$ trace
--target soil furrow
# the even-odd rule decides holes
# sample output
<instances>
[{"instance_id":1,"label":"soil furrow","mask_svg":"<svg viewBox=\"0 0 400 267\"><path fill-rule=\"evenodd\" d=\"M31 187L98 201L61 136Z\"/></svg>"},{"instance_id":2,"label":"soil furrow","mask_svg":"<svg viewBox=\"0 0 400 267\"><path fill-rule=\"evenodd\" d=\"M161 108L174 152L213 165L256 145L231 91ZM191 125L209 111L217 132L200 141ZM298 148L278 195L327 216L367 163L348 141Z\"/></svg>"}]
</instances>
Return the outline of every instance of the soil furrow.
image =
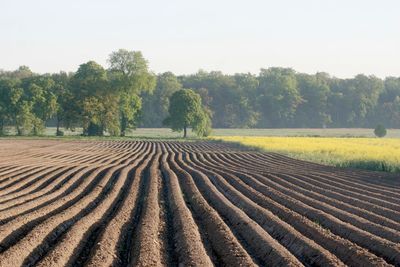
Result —
<instances>
[{"instance_id":1,"label":"soil furrow","mask_svg":"<svg viewBox=\"0 0 400 267\"><path fill-rule=\"evenodd\" d=\"M101 140L3 140L0 144L0 241L0 266L84 267L129 266L370 266L400 266L400 181L397 174L331 167L290 158L276 153L264 153L236 145L212 141L112 140L105 138Z\"/></svg>"}]
</instances>

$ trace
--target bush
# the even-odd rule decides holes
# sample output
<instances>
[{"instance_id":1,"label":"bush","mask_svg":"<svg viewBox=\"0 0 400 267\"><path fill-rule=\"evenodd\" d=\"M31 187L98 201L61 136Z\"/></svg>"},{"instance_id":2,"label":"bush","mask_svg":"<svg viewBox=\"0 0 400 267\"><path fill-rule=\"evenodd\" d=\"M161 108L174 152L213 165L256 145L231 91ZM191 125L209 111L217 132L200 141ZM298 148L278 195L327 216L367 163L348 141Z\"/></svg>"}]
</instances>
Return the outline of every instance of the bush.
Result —
<instances>
[{"instance_id":1,"label":"bush","mask_svg":"<svg viewBox=\"0 0 400 267\"><path fill-rule=\"evenodd\" d=\"M386 128L382 125L379 125L375 128L374 133L377 137L383 138L381 137L384 137L387 133L387 132Z\"/></svg>"}]
</instances>

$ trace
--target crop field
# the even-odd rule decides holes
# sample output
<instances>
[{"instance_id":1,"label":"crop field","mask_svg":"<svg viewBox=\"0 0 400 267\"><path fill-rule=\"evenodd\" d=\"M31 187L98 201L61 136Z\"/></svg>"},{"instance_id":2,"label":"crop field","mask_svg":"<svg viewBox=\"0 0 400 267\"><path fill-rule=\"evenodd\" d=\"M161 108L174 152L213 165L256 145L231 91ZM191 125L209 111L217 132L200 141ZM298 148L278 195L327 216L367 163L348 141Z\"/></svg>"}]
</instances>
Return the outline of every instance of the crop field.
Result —
<instances>
[{"instance_id":1,"label":"crop field","mask_svg":"<svg viewBox=\"0 0 400 267\"><path fill-rule=\"evenodd\" d=\"M349 167L392 172L400 172L400 139L396 138L333 138L305 137L272 137L250 136L213 136L214 139L237 143L255 148L259 148L268 151L282 153L291 157L339 167Z\"/></svg>"},{"instance_id":2,"label":"crop field","mask_svg":"<svg viewBox=\"0 0 400 267\"><path fill-rule=\"evenodd\" d=\"M400 181L397 174L335 168L289 158L280 154L259 152L211 141L182 142L174 141L78 141L40 140L0 140L0 267L30 266L233 266L400 266Z\"/></svg>"}]
</instances>

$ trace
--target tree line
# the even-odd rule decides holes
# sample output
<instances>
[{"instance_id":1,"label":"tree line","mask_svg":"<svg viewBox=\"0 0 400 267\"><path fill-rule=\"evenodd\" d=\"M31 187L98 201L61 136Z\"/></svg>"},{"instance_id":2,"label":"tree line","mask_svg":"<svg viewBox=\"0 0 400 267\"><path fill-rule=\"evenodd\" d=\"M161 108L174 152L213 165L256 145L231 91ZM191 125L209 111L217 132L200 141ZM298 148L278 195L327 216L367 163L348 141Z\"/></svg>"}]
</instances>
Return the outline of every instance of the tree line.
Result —
<instances>
[{"instance_id":1,"label":"tree line","mask_svg":"<svg viewBox=\"0 0 400 267\"><path fill-rule=\"evenodd\" d=\"M306 74L297 72L289 68L263 68L258 75L243 73L228 75L218 71L210 72L200 71L193 75L176 76L170 72L157 75L157 84L154 91L143 95L143 103L141 127L162 127L162 122L168 108L168 98L173 92L182 88L191 88L201 96L203 103L211 113L213 128L220 128L333 128L354 128L358 127L373 128L378 124L383 124L389 128L400 128L400 77L388 77L383 80L374 76L368 76L361 74L349 79L342 79L333 77L326 73Z\"/></svg>"},{"instance_id":2,"label":"tree line","mask_svg":"<svg viewBox=\"0 0 400 267\"><path fill-rule=\"evenodd\" d=\"M211 126L217 128L267 128L300 127L316 128L325 127L366 127L373 128L378 124L383 124L389 128L400 128L400 77L389 77L383 80L374 76L358 75L350 79L339 79L326 73L304 74L289 68L275 68L261 69L260 74L241 73L229 75L217 71L211 72L200 71L196 74L177 76L170 72L156 74L150 71L146 60L139 51L129 51L121 49L110 54L107 69L92 60L81 65L75 73L35 74L28 67L23 66L14 71L0 71L0 134L5 134L8 127L14 127L18 135L37 135L42 133L46 126L57 126L57 135L62 135L62 128L73 130L81 126L85 135L125 135L128 129L139 127L163 127L167 125L178 131L184 130L188 127L194 128L200 136L208 134ZM193 102L191 107L182 108L186 101ZM175 99L170 97L179 90L187 93L177 93ZM177 123L179 115L186 123ZM183 119L182 109L188 112ZM174 101L175 108L170 105Z\"/></svg>"},{"instance_id":3,"label":"tree line","mask_svg":"<svg viewBox=\"0 0 400 267\"><path fill-rule=\"evenodd\" d=\"M47 123L54 123L57 127L57 135L62 135L61 127L74 130L78 127L83 127L83 135L102 135L106 132L114 136L120 135L124 136L127 129L134 128L137 124L142 104L140 94L147 92L152 92L156 83L156 77L148 68L148 63L139 51L120 50L110 54L108 61L109 66L108 70L92 60L81 65L75 73L62 73L40 75L32 73L28 68L24 66L15 71L0 73L0 133L4 134L5 126L14 126L18 135L38 134L42 133Z\"/></svg>"}]
</instances>

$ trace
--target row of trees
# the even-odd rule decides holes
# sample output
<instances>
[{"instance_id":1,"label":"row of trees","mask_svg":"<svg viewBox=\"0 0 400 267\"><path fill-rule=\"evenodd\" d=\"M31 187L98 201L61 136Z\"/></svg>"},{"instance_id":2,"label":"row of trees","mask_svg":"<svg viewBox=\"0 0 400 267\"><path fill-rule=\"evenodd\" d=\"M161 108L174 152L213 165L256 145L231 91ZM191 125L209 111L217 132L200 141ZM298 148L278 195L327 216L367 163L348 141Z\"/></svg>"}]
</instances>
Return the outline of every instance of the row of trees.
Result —
<instances>
[{"instance_id":1,"label":"row of trees","mask_svg":"<svg viewBox=\"0 0 400 267\"><path fill-rule=\"evenodd\" d=\"M135 126L141 110L141 101L140 94L153 91L156 83L156 76L148 70L148 64L140 52L123 50L111 53L109 60L109 68L105 69L94 61L90 61L80 66L76 73L65 73L38 75L33 73L26 67L21 67L16 71L0 73L0 134L4 134L5 126L14 125L19 135L34 134L40 134L47 123L51 122L57 126L57 134L61 136L60 126L73 130L77 127L83 127L83 135L102 135L106 132L112 135L125 135L126 130Z\"/></svg>"},{"instance_id":2,"label":"row of trees","mask_svg":"<svg viewBox=\"0 0 400 267\"><path fill-rule=\"evenodd\" d=\"M351 79L339 79L324 73L318 73L314 75L303 74L287 68L276 68L262 69L258 75L243 73L228 75L218 72L208 72L200 71L194 75L175 76L171 71L157 75L149 71L148 64L139 51L118 50L109 56L107 69L93 61L82 64L75 73L63 73L39 75L31 72L28 67L21 67L15 71L0 71L0 134L4 134L7 125L15 127L18 134L40 134L46 125L57 126L57 133L62 134L61 127L72 129L82 126L84 135L102 135L106 132L112 135L125 135L128 128L143 127L162 127L167 124L173 129L180 131L189 127L193 128L201 135L207 134L210 125L219 128L253 128L306 127L374 127L380 123L392 128L400 128L400 78L390 77L383 80L373 76L358 75ZM185 111L198 110L197 115L186 117L186 123L176 124L178 115ZM195 105L186 108L182 107L188 101ZM178 111L171 109L172 98ZM170 98L174 93L185 91ZM181 90L184 88L192 88L192 90Z\"/></svg>"},{"instance_id":3,"label":"row of trees","mask_svg":"<svg viewBox=\"0 0 400 267\"><path fill-rule=\"evenodd\" d=\"M358 75L350 79L341 79L332 77L325 73L319 73L312 75L296 72L292 69L284 68L270 68L261 70L258 75L243 73L232 75L227 75L220 72L207 72L201 71L196 74L176 77L171 73L165 73L157 76L158 81L154 93L144 95L143 106L143 116L140 125L144 127L161 127L163 117L168 107L168 96L181 88L191 88L201 96L204 104L208 107L212 114L212 126L218 128L267 128L300 127L318 128L323 127L366 127L373 128L380 123L392 128L400 128L400 78L390 77L383 80L374 76Z\"/></svg>"}]
</instances>

